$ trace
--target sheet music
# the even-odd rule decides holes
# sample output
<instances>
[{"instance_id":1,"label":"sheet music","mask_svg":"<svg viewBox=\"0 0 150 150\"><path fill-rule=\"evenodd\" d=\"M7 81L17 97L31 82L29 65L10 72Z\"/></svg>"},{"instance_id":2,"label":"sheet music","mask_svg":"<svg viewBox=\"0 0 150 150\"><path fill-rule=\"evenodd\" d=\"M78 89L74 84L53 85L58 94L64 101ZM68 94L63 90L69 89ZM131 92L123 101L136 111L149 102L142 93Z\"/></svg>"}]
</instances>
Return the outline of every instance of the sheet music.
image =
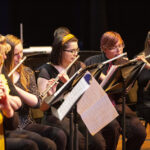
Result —
<instances>
[{"instance_id":1,"label":"sheet music","mask_svg":"<svg viewBox=\"0 0 150 150\"><path fill-rule=\"evenodd\" d=\"M92 76L92 80L90 88L84 93L80 100L77 104L77 111L80 115L83 121L87 127L89 131L92 135L94 135L99 131L113 120L118 116L118 114L115 108L111 102L109 98L105 92L102 88Z\"/></svg>"},{"instance_id":2,"label":"sheet music","mask_svg":"<svg viewBox=\"0 0 150 150\"><path fill-rule=\"evenodd\" d=\"M104 87L107 82L110 78L114 72L118 67L119 66L113 65L112 65L105 78L101 83L101 85L100 83L101 87Z\"/></svg>"},{"instance_id":3,"label":"sheet music","mask_svg":"<svg viewBox=\"0 0 150 150\"><path fill-rule=\"evenodd\" d=\"M52 108L52 112L55 116L61 120L63 119L68 112L79 98L90 86L90 83L91 75L88 71L79 81L72 90L71 92L66 95L68 96L65 96L64 101L61 105L57 110L54 108Z\"/></svg>"}]
</instances>

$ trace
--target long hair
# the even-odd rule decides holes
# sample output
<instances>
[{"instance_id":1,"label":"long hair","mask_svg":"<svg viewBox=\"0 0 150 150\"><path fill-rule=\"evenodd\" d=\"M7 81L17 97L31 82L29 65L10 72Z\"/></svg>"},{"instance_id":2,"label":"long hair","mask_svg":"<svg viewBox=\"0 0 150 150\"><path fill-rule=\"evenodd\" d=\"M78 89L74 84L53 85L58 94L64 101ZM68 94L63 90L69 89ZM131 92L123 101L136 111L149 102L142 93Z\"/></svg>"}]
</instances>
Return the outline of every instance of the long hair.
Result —
<instances>
[{"instance_id":1,"label":"long hair","mask_svg":"<svg viewBox=\"0 0 150 150\"><path fill-rule=\"evenodd\" d=\"M78 42L78 40L74 35L70 34L62 34L55 36L55 37L52 45L53 49L50 55L50 61L55 65L60 65L62 62L62 58L63 60L62 56L63 50L64 50L69 46L67 45L71 42Z\"/></svg>"},{"instance_id":2,"label":"long hair","mask_svg":"<svg viewBox=\"0 0 150 150\"><path fill-rule=\"evenodd\" d=\"M150 55L150 30L147 34L144 45L144 50L143 50L137 55L144 55L145 56ZM150 58L148 58L147 61L150 62Z\"/></svg>"},{"instance_id":3,"label":"long hair","mask_svg":"<svg viewBox=\"0 0 150 150\"><path fill-rule=\"evenodd\" d=\"M6 35L6 40L9 45L10 43L11 49L7 54L7 58L4 63L5 68L7 73L8 73L15 67L14 60L14 52L15 48L18 44L22 43L20 39L13 35ZM22 63L16 71L20 74L20 79L22 86L26 89L24 90L28 91L28 88L27 88L29 84L28 82L29 80L29 76L25 71L24 69L25 67ZM13 79L11 76L11 80L13 81Z\"/></svg>"},{"instance_id":4,"label":"long hair","mask_svg":"<svg viewBox=\"0 0 150 150\"><path fill-rule=\"evenodd\" d=\"M104 51L106 49L111 49L115 46L118 41L120 42L120 45L121 43L124 47L124 42L121 37L119 33L113 31L110 31L106 32L102 35L100 43L101 50Z\"/></svg>"},{"instance_id":5,"label":"long hair","mask_svg":"<svg viewBox=\"0 0 150 150\"><path fill-rule=\"evenodd\" d=\"M145 42L144 55L146 56L150 54L150 30L147 34L147 36ZM150 62L150 59L147 60Z\"/></svg>"}]
</instances>

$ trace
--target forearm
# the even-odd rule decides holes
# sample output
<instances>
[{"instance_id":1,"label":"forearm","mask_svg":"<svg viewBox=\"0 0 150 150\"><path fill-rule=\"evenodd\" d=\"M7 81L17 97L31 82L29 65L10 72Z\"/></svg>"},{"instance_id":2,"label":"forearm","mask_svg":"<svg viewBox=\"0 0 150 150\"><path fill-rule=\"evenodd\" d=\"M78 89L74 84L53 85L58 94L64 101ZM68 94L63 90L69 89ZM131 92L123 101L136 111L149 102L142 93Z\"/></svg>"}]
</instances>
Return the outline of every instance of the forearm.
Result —
<instances>
[{"instance_id":1,"label":"forearm","mask_svg":"<svg viewBox=\"0 0 150 150\"><path fill-rule=\"evenodd\" d=\"M38 100L37 96L34 95L25 91L20 88L16 86L15 87L22 101L28 105L32 107L36 106L38 104Z\"/></svg>"},{"instance_id":2,"label":"forearm","mask_svg":"<svg viewBox=\"0 0 150 150\"><path fill-rule=\"evenodd\" d=\"M150 69L150 63L146 63L146 68L149 69Z\"/></svg>"},{"instance_id":3,"label":"forearm","mask_svg":"<svg viewBox=\"0 0 150 150\"><path fill-rule=\"evenodd\" d=\"M47 88L48 80L43 78L38 78L37 83L38 87L38 91L41 93Z\"/></svg>"},{"instance_id":4,"label":"forearm","mask_svg":"<svg viewBox=\"0 0 150 150\"><path fill-rule=\"evenodd\" d=\"M22 104L21 99L17 96L12 96L10 95L8 96L10 100L9 102L11 106L14 110L18 110L21 106Z\"/></svg>"}]
</instances>

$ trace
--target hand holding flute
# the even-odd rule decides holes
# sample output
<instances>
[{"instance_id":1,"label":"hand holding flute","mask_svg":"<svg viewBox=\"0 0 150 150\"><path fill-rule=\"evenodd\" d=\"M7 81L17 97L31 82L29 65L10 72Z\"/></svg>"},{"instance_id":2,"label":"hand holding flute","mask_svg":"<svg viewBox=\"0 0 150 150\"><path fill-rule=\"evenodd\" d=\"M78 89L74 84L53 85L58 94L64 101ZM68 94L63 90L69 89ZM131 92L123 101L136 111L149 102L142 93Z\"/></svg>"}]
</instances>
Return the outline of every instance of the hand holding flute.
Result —
<instances>
[{"instance_id":1,"label":"hand holding flute","mask_svg":"<svg viewBox=\"0 0 150 150\"><path fill-rule=\"evenodd\" d=\"M150 63L145 59L150 57L150 55L146 56L146 57L143 55L139 55L139 57L138 55L136 59L139 60L143 61L145 64L145 68L150 69Z\"/></svg>"},{"instance_id":2,"label":"hand holding flute","mask_svg":"<svg viewBox=\"0 0 150 150\"><path fill-rule=\"evenodd\" d=\"M53 78L48 81L47 87L43 92L41 95L42 99L46 99L44 98L48 95L47 94L51 95L55 93L58 82L60 79L64 84L69 78L67 74L67 72L70 68L77 60L79 58L79 54L67 67L65 70L58 74L56 78Z\"/></svg>"},{"instance_id":3,"label":"hand holding flute","mask_svg":"<svg viewBox=\"0 0 150 150\"><path fill-rule=\"evenodd\" d=\"M56 91L56 87L57 89L58 82L56 78L53 78L49 80L47 84L47 88L51 87L48 92L47 91L48 96L53 95ZM60 81L64 83L67 82L67 81L69 78L67 74L63 72L59 74L58 73L58 77Z\"/></svg>"}]
</instances>

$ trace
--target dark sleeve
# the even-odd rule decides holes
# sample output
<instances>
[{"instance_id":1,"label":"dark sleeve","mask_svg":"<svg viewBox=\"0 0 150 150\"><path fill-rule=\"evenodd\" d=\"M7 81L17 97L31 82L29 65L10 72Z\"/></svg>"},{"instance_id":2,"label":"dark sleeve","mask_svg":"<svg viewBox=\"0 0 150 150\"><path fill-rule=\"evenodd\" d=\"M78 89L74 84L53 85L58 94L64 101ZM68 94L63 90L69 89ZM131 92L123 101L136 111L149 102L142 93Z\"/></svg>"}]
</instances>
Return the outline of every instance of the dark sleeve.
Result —
<instances>
[{"instance_id":1,"label":"dark sleeve","mask_svg":"<svg viewBox=\"0 0 150 150\"><path fill-rule=\"evenodd\" d=\"M39 76L37 77L46 78L44 79L50 80L52 78L56 78L56 76L60 73L58 71L52 64L48 63L46 64L45 64L41 67L40 68Z\"/></svg>"},{"instance_id":2,"label":"dark sleeve","mask_svg":"<svg viewBox=\"0 0 150 150\"><path fill-rule=\"evenodd\" d=\"M15 112L14 116L12 118L8 118L4 116L4 128L8 130L13 130L17 128L18 126L19 121L18 116L19 115Z\"/></svg>"},{"instance_id":3,"label":"dark sleeve","mask_svg":"<svg viewBox=\"0 0 150 150\"><path fill-rule=\"evenodd\" d=\"M18 93L15 88L11 80L4 71L2 72L4 73L6 80L7 78L8 85L10 89L10 95L15 96L19 96Z\"/></svg>"},{"instance_id":4,"label":"dark sleeve","mask_svg":"<svg viewBox=\"0 0 150 150\"><path fill-rule=\"evenodd\" d=\"M104 60L102 60L102 55L95 55L93 56L92 56L88 58L84 61L85 65L87 66L95 64L100 63Z\"/></svg>"},{"instance_id":5,"label":"dark sleeve","mask_svg":"<svg viewBox=\"0 0 150 150\"><path fill-rule=\"evenodd\" d=\"M43 67L43 68L40 69L39 72L40 70L38 77L39 79L39 77L44 78L48 80L50 79L49 73L48 73L47 69Z\"/></svg>"}]
</instances>

